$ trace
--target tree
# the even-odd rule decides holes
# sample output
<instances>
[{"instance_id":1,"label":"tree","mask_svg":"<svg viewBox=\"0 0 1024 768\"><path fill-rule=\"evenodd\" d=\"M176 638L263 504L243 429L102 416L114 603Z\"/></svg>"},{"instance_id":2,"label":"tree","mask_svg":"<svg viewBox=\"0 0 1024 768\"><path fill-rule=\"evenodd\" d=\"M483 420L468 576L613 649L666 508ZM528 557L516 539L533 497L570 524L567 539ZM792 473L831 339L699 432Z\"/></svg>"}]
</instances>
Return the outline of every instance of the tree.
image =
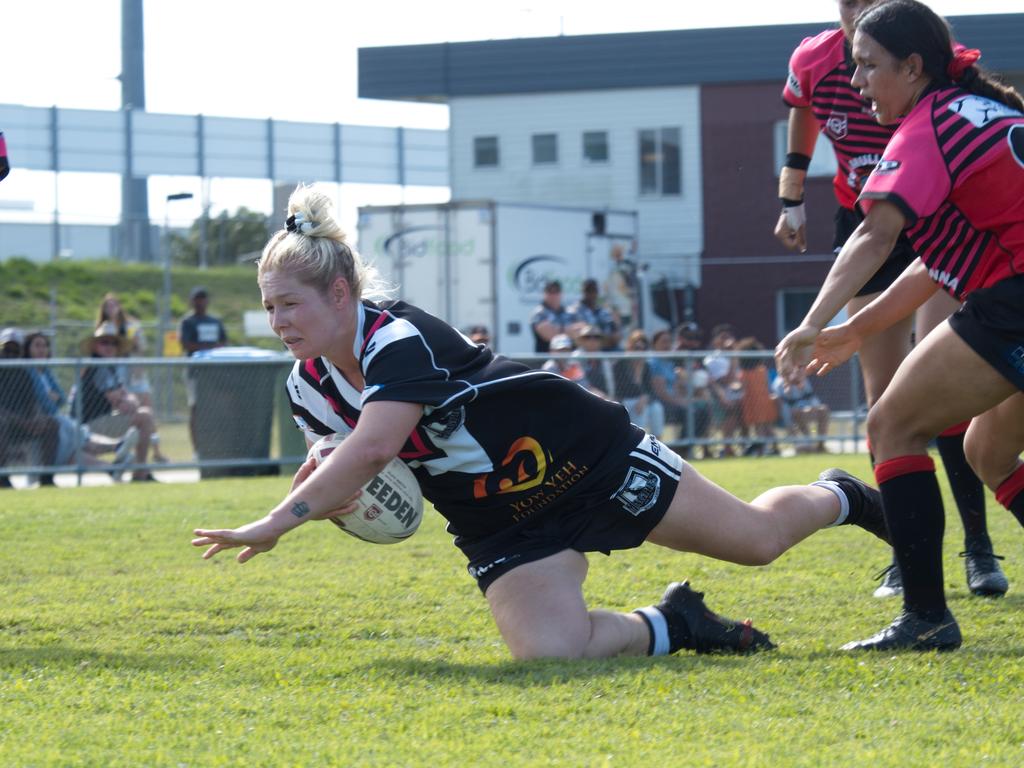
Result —
<instances>
[{"instance_id":1,"label":"tree","mask_svg":"<svg viewBox=\"0 0 1024 768\"><path fill-rule=\"evenodd\" d=\"M260 252L268 239L268 221L264 214L241 207L231 216L224 210L218 216L206 219L207 265L232 265L248 254ZM199 265L204 220L201 216L191 226L186 235L171 233L168 239L169 252L173 263L190 266Z\"/></svg>"}]
</instances>

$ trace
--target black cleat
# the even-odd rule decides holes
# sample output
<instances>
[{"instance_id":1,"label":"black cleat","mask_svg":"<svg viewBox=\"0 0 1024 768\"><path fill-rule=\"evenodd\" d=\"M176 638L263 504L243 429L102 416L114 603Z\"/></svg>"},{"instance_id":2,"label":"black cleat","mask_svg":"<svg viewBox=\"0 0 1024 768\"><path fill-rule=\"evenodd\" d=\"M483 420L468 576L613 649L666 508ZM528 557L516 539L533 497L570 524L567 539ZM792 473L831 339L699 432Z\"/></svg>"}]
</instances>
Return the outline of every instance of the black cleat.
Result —
<instances>
[{"instance_id":1,"label":"black cleat","mask_svg":"<svg viewBox=\"0 0 1024 768\"><path fill-rule=\"evenodd\" d=\"M896 618L890 625L874 636L860 641L854 641L843 645L841 649L847 651L893 651L902 650L925 651L951 651L960 647L962 642L961 632L951 612L947 609L941 621L937 622L926 621L918 617L915 613L906 611Z\"/></svg>"},{"instance_id":2,"label":"black cleat","mask_svg":"<svg viewBox=\"0 0 1024 768\"><path fill-rule=\"evenodd\" d=\"M687 581L669 584L657 609L666 617L669 633L671 654L682 648L694 650L699 654L722 653L748 653L775 648L768 635L754 628L749 619L741 622L721 617L710 610L703 601L703 593L692 590Z\"/></svg>"},{"instance_id":3,"label":"black cleat","mask_svg":"<svg viewBox=\"0 0 1024 768\"><path fill-rule=\"evenodd\" d=\"M990 547L984 549L976 548L970 548L966 551L959 553L960 557L965 558L965 565L967 584L971 593L977 596L990 597L1002 597L1008 590L1009 585L1006 577L997 561L1004 558L993 553Z\"/></svg>"},{"instance_id":4,"label":"black cleat","mask_svg":"<svg viewBox=\"0 0 1024 768\"><path fill-rule=\"evenodd\" d=\"M901 572L897 563L894 561L877 575L875 579L882 582L874 591L873 596L877 598L885 598L903 595L903 585Z\"/></svg>"},{"instance_id":5,"label":"black cleat","mask_svg":"<svg viewBox=\"0 0 1024 768\"><path fill-rule=\"evenodd\" d=\"M822 471L818 479L835 482L845 494L849 502L850 511L846 522L861 527L889 544L890 540L884 517L880 492L852 475L838 468L832 468Z\"/></svg>"}]
</instances>

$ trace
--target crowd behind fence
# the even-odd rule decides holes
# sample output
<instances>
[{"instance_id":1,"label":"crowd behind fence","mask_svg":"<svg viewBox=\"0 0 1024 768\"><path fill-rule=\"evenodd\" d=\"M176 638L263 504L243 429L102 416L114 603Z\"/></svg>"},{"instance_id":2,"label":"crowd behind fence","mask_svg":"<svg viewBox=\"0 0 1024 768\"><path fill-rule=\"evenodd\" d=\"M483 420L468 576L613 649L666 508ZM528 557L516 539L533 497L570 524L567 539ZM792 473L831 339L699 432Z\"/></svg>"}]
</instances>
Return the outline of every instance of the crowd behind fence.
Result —
<instances>
[{"instance_id":1,"label":"crowd behind fence","mask_svg":"<svg viewBox=\"0 0 1024 768\"><path fill-rule=\"evenodd\" d=\"M19 485L30 485L59 473L63 484L79 483L89 473L106 473L116 480L127 479L133 471L188 470L202 478L290 472L305 458L305 443L291 416L284 384L294 361L288 354L252 350L261 354L224 359L130 358L102 361L145 375L151 388L152 410L160 437L161 461L140 460L132 450L132 429L114 419L90 421L82 415L82 398L75 396L87 369L98 364L95 358L51 358L44 363L70 398L57 414L47 415L26 410L28 373L41 362L26 359L0 360L0 483L8 487L15 476ZM708 352L632 353L554 354L516 357L531 367L553 369L608 398L625 404L634 422L655 432L666 443L690 458L709 458L743 454L790 454L809 451L837 453L864 450L865 412L856 362L827 377L808 380L810 392L802 401L816 406L813 412L796 411L775 379L770 352L720 352L729 364L730 382L712 382L703 363ZM666 387L655 383L654 369L670 379L674 401L657 404Z\"/></svg>"}]
</instances>

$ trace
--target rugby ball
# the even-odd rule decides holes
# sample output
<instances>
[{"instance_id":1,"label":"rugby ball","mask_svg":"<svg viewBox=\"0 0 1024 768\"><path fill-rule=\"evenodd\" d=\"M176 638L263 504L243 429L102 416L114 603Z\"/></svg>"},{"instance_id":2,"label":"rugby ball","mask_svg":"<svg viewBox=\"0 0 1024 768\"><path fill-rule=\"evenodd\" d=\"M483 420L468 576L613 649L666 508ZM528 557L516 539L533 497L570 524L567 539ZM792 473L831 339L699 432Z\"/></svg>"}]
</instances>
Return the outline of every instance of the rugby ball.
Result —
<instances>
[{"instance_id":1,"label":"rugby ball","mask_svg":"<svg viewBox=\"0 0 1024 768\"><path fill-rule=\"evenodd\" d=\"M356 511L328 519L344 532L364 541L380 544L397 543L413 535L420 525L423 514L423 503L421 490L413 473L400 459L395 458L373 478L363 486L363 494L356 502ZM313 458L318 466L342 443L346 435L335 433L320 438L310 448L307 458Z\"/></svg>"}]
</instances>

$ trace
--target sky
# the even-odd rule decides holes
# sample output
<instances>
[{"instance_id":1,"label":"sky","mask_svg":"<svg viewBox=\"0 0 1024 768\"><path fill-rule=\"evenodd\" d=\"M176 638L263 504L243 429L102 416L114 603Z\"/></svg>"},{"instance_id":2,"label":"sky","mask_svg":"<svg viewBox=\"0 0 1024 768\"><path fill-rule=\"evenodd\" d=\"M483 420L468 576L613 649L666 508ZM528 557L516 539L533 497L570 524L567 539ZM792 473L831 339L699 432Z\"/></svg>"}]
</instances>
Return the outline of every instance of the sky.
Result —
<instances>
[{"instance_id":1,"label":"sky","mask_svg":"<svg viewBox=\"0 0 1024 768\"><path fill-rule=\"evenodd\" d=\"M447 128L449 112L445 106L357 99L357 51L359 47L671 29L819 22L825 26L837 19L837 0L729 0L725 2L646 0L605 4L578 0L461 0L348 2L321 0L145 0L146 109L152 112L432 128ZM34 0L5 4L0 45L0 103L110 110L120 108L120 0ZM105 197L118 191L116 179L64 178L78 175L62 174L59 190L61 210L86 221L111 216ZM37 213L46 216L52 212L55 185L51 175L14 172L0 187L0 209L32 202ZM1021 0L934 0L930 5L942 15L1021 12ZM215 208L265 202L269 193L260 184L222 181L210 194ZM165 193L179 190L180 180L151 181L151 214L159 220ZM394 202L394 189L367 189L356 192L362 204ZM198 214L198 201L176 202L175 216L187 219ZM16 169L16 147L9 148Z\"/></svg>"}]
</instances>

